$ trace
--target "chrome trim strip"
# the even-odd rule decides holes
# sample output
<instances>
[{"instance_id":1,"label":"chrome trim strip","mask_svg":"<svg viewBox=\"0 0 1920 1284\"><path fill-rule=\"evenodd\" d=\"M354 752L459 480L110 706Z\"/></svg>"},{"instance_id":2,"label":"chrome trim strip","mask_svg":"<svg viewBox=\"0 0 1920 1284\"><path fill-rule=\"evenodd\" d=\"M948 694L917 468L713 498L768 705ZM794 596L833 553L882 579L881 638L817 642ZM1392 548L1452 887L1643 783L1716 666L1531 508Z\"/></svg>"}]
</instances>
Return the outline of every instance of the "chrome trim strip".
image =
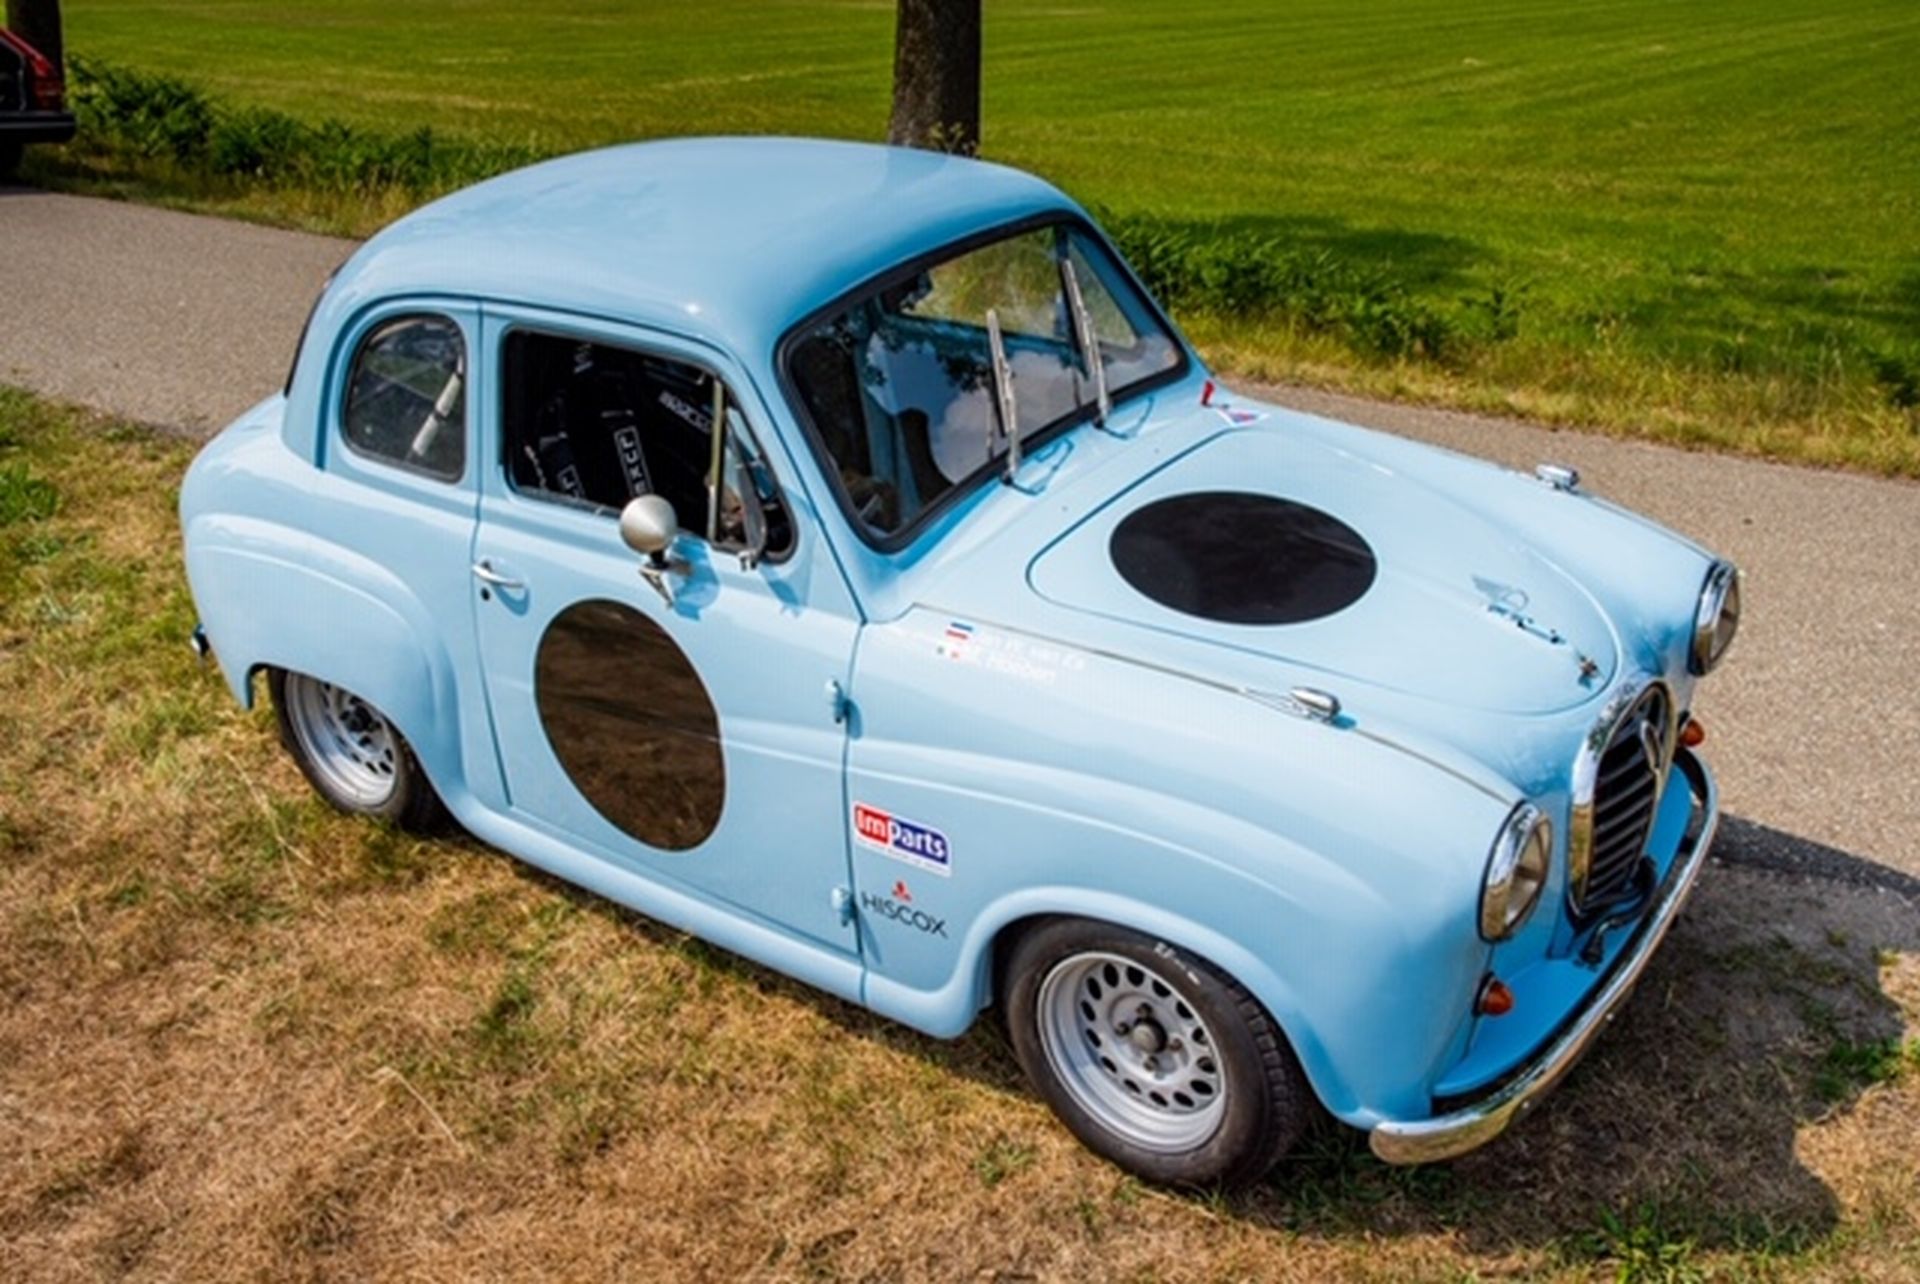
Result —
<instances>
[{"instance_id":1,"label":"chrome trim strip","mask_svg":"<svg viewBox=\"0 0 1920 1284\"><path fill-rule=\"evenodd\" d=\"M1347 728L1353 734L1421 762L1464 784L1497 803L1510 808L1526 798L1518 792L1502 792L1491 788L1450 764L1392 737L1371 731L1361 725L1353 725Z\"/></svg>"},{"instance_id":2,"label":"chrome trim strip","mask_svg":"<svg viewBox=\"0 0 1920 1284\"><path fill-rule=\"evenodd\" d=\"M1349 721L1339 721L1339 710L1331 721L1316 717L1315 713L1291 694L1282 694L1236 684L1102 647L1064 641L1056 637L918 600L912 607L952 619L969 620L992 629L1183 680L1254 701L1268 708L1346 731L1424 763L1448 775L1503 806L1511 807L1524 799L1523 795L1504 793L1491 788L1461 770L1401 742Z\"/></svg>"},{"instance_id":3,"label":"chrome trim strip","mask_svg":"<svg viewBox=\"0 0 1920 1284\"><path fill-rule=\"evenodd\" d=\"M1703 584L1696 610L1693 635L1689 649L1689 671L1696 676L1704 676L1716 666L1720 657L1707 655L1729 594L1737 592L1739 575L1734 563L1722 560L1714 562ZM1737 634L1738 622L1736 605L1735 629ZM1734 639L1728 638L1728 648Z\"/></svg>"},{"instance_id":4,"label":"chrome trim strip","mask_svg":"<svg viewBox=\"0 0 1920 1284\"><path fill-rule=\"evenodd\" d=\"M1537 908L1548 879L1552 857L1553 839L1551 822L1539 808L1530 802L1523 802L1514 809L1503 824L1490 852L1482 881L1479 909L1479 931L1483 940L1495 943L1509 939ZM1531 844L1536 830L1542 827L1546 830L1546 868L1542 869L1531 899L1517 918L1509 913L1512 882L1520 867L1521 858ZM1500 909L1502 921L1489 924L1489 893L1497 884L1505 887Z\"/></svg>"},{"instance_id":5,"label":"chrome trim strip","mask_svg":"<svg viewBox=\"0 0 1920 1284\"><path fill-rule=\"evenodd\" d=\"M1686 777L1704 821L1689 845L1684 840L1672 870L1649 907L1638 936L1616 964L1611 976L1526 1068L1498 1091L1470 1106L1435 1118L1382 1122L1370 1132L1370 1146L1379 1159L1395 1164L1428 1163L1458 1156L1491 1141L1561 1081L1611 1021L1636 984L1689 897L1710 851L1719 819L1718 790L1711 772L1697 756L1683 747L1675 758L1676 766Z\"/></svg>"},{"instance_id":6,"label":"chrome trim strip","mask_svg":"<svg viewBox=\"0 0 1920 1284\"><path fill-rule=\"evenodd\" d=\"M1624 685L1610 699L1580 745L1572 771L1567 850L1568 872L1566 891L1568 905L1576 915L1580 912L1591 864L1596 789L1600 762L1622 721L1631 714L1650 689L1657 687L1664 693L1667 714L1663 740L1667 756L1656 776L1653 810L1657 814L1678 748L1679 710L1671 685L1655 677L1636 685Z\"/></svg>"}]
</instances>

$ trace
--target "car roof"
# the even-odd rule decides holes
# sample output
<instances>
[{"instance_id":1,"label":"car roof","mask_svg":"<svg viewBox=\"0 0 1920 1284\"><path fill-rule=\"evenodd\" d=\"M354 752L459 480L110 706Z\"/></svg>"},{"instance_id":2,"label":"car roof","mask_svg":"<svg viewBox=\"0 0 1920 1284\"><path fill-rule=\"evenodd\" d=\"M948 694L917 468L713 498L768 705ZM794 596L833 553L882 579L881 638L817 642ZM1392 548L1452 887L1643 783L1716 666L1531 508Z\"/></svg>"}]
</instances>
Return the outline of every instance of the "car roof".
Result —
<instances>
[{"instance_id":1,"label":"car roof","mask_svg":"<svg viewBox=\"0 0 1920 1284\"><path fill-rule=\"evenodd\" d=\"M713 138L640 143L578 154L527 167L455 193L402 218L370 241L344 266L330 294L353 309L376 299L415 293L455 294L570 310L666 328L719 343L749 361L767 353L794 322L887 268L983 228L1052 211L1077 212L1078 208L1052 185L1019 171L971 159L872 144L785 138Z\"/></svg>"}]
</instances>

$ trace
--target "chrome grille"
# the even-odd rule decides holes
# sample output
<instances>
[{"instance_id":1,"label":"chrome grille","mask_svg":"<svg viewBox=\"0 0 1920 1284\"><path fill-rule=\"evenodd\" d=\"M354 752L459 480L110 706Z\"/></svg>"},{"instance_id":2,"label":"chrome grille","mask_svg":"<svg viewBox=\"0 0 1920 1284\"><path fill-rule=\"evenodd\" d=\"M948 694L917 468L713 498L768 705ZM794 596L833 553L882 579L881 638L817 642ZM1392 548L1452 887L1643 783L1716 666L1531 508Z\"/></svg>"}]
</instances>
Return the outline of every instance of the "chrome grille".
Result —
<instances>
[{"instance_id":1,"label":"chrome grille","mask_svg":"<svg viewBox=\"0 0 1920 1284\"><path fill-rule=\"evenodd\" d=\"M1599 752L1586 764L1591 793L1575 799L1573 845L1576 874L1584 862L1587 877L1572 906L1576 913L1594 913L1629 896L1649 838L1674 749L1676 723L1671 696L1657 683L1641 691L1618 715L1603 721L1592 742Z\"/></svg>"}]
</instances>

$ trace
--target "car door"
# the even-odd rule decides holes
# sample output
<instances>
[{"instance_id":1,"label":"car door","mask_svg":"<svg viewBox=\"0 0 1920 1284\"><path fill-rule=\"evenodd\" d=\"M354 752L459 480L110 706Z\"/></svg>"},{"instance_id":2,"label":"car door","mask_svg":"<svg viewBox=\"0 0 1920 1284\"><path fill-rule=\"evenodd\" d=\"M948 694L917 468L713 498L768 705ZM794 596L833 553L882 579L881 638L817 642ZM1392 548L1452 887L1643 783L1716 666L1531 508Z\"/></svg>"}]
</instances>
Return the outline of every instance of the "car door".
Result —
<instances>
[{"instance_id":1,"label":"car door","mask_svg":"<svg viewBox=\"0 0 1920 1284\"><path fill-rule=\"evenodd\" d=\"M853 599L765 425L768 415L736 368L711 349L662 334L488 304L481 329L493 376L483 394L484 450L472 580L490 713L512 813L604 859L759 918L777 929L854 955L858 936L843 914L848 883L840 688L846 684L858 625ZM786 524L784 546L748 566L726 538L707 539L700 427L716 380L726 389L730 432L758 442L760 480ZM641 492L673 497L683 531L673 548L675 565L657 588L619 533L619 505Z\"/></svg>"},{"instance_id":2,"label":"car door","mask_svg":"<svg viewBox=\"0 0 1920 1284\"><path fill-rule=\"evenodd\" d=\"M468 622L467 573L478 491L470 371L480 338L480 311L471 301L432 295L388 299L358 315L338 337L321 396L317 462L324 472L313 499L330 513L329 541L389 575L387 605L406 615L417 636L433 638L453 672L472 672L476 666L475 643ZM496 758L480 690L461 682L450 693L420 691L419 719L406 728L417 754L485 803L498 801ZM344 678L370 656L331 656ZM435 725L431 712L454 700L458 716Z\"/></svg>"}]
</instances>

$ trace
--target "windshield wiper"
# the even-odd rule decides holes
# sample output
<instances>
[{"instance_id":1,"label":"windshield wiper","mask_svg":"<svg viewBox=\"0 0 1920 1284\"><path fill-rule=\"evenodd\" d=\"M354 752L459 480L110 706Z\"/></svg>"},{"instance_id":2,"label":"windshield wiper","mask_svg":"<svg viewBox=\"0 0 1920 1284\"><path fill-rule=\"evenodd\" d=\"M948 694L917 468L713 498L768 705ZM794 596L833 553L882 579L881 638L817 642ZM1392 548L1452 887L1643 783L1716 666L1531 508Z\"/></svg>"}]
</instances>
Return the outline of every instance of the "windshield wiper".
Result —
<instances>
[{"instance_id":1,"label":"windshield wiper","mask_svg":"<svg viewBox=\"0 0 1920 1284\"><path fill-rule=\"evenodd\" d=\"M994 384L994 399L1001 432L1007 443L1007 466L1004 480L1009 484L1013 483L1021 461L1021 450L1011 369L1007 358L997 309L988 308L986 318Z\"/></svg>"},{"instance_id":2,"label":"windshield wiper","mask_svg":"<svg viewBox=\"0 0 1920 1284\"><path fill-rule=\"evenodd\" d=\"M1070 310L1076 345L1080 350L1094 384L1096 402L1094 423L1105 429L1111 412L1111 402L1104 366L1104 359L1099 347L1091 314L1087 307L1071 259L1063 255L1059 262L1064 294Z\"/></svg>"}]
</instances>

